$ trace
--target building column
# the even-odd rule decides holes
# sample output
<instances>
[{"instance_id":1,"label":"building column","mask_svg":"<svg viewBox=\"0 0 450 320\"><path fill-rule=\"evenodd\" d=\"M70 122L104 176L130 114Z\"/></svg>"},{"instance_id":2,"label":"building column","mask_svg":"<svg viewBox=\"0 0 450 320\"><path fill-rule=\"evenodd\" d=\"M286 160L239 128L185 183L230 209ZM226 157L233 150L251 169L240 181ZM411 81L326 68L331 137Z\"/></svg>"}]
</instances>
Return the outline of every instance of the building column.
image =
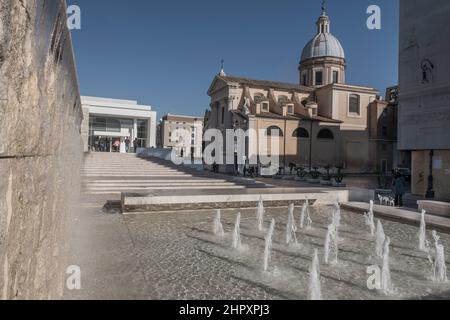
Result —
<instances>
[{"instance_id":1,"label":"building column","mask_svg":"<svg viewBox=\"0 0 450 320\"><path fill-rule=\"evenodd\" d=\"M152 144L151 140L152 136L151 131L152 133L152 123L151 119L148 119L147 122L147 131L146 148L151 148Z\"/></svg>"},{"instance_id":2,"label":"building column","mask_svg":"<svg viewBox=\"0 0 450 320\"><path fill-rule=\"evenodd\" d=\"M148 148L152 148L156 147L156 130L157 128L156 113L154 117L153 115L147 122L147 146Z\"/></svg>"},{"instance_id":3,"label":"building column","mask_svg":"<svg viewBox=\"0 0 450 320\"><path fill-rule=\"evenodd\" d=\"M131 142L132 144L137 137L137 119L133 119L133 127L132 140Z\"/></svg>"}]
</instances>

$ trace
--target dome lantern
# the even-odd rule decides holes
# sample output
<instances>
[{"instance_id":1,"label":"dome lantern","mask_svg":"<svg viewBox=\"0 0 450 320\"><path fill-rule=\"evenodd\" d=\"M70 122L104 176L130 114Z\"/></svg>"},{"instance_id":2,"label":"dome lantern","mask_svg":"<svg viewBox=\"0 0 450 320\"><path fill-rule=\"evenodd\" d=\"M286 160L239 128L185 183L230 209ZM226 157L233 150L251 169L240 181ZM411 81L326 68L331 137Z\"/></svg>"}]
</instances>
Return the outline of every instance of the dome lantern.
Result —
<instances>
[{"instance_id":1,"label":"dome lantern","mask_svg":"<svg viewBox=\"0 0 450 320\"><path fill-rule=\"evenodd\" d=\"M317 28L317 34L312 40L307 43L302 52L299 69L300 73L300 81L302 85L311 86L318 86L327 85L331 83L345 83L345 73L346 63L344 50L338 39L331 34L330 29L330 19L326 12L325 3L322 4L322 13L316 22Z\"/></svg>"}]
</instances>

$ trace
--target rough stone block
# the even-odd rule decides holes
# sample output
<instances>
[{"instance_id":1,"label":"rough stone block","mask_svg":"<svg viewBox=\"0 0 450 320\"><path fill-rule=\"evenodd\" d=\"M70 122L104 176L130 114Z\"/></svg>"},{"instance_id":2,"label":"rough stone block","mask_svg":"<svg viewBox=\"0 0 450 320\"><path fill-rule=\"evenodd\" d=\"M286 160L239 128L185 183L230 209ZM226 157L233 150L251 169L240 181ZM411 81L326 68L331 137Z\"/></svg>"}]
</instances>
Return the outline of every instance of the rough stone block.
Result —
<instances>
[{"instance_id":1,"label":"rough stone block","mask_svg":"<svg viewBox=\"0 0 450 320\"><path fill-rule=\"evenodd\" d=\"M79 92L69 30L66 24L66 6L64 0L1 0L0 5L0 134L0 229L0 281L1 299L44 299L61 297L64 282L65 258L65 229L66 217L76 201L80 187L80 172L82 161L82 146L80 136L80 127L82 116Z\"/></svg>"}]
</instances>

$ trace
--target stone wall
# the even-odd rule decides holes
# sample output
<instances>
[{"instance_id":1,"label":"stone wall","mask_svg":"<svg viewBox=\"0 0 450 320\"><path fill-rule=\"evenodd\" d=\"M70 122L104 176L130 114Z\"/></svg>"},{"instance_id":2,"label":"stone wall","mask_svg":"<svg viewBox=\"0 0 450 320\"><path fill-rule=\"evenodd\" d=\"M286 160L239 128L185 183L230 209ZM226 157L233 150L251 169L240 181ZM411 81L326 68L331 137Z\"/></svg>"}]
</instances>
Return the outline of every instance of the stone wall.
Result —
<instances>
[{"instance_id":1,"label":"stone wall","mask_svg":"<svg viewBox=\"0 0 450 320\"><path fill-rule=\"evenodd\" d=\"M70 34L66 24L66 4L64 0L0 0L0 192L0 293L2 299L48 299L61 297L64 283L66 218L75 205L79 192L82 157L82 145L80 137L80 127L82 119L81 105Z\"/></svg>"},{"instance_id":2,"label":"stone wall","mask_svg":"<svg viewBox=\"0 0 450 320\"><path fill-rule=\"evenodd\" d=\"M449 137L450 127L450 61L449 57L450 47L450 26L448 22L450 13L450 2L446 0L400 0L399 73L399 150L450 150L450 141Z\"/></svg>"}]
</instances>

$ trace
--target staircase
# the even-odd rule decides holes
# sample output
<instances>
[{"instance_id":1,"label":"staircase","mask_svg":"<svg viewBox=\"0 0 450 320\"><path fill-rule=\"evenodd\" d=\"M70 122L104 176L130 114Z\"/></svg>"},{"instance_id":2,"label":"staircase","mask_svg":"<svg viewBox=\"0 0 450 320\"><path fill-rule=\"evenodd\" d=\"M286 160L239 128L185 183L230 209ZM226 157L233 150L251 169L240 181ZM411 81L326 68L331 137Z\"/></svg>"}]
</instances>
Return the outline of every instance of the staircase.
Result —
<instances>
[{"instance_id":1,"label":"staircase","mask_svg":"<svg viewBox=\"0 0 450 320\"><path fill-rule=\"evenodd\" d=\"M220 189L244 189L251 183L242 181L236 182L230 177L224 177L216 176L206 172L200 172L190 169L182 167L176 167L168 162L153 161L139 158L134 154L98 153L92 153L87 156L82 174L84 183L83 192L90 195L119 195L123 192L143 193L155 190L200 190L205 189L209 190Z\"/></svg>"}]
</instances>

